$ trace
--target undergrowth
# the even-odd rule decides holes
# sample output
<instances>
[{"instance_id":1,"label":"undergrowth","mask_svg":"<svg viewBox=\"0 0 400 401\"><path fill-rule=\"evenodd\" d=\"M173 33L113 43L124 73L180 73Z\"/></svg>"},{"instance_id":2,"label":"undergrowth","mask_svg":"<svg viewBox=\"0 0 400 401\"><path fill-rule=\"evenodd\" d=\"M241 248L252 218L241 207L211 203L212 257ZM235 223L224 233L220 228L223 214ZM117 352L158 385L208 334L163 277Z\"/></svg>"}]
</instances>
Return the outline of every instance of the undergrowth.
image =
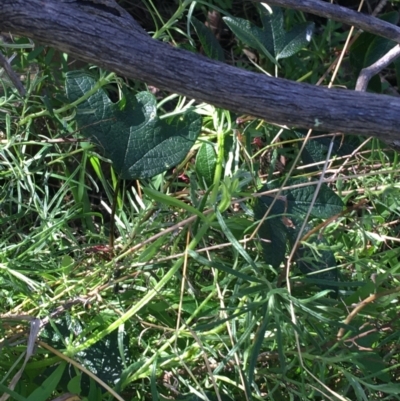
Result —
<instances>
[{"instance_id":1,"label":"undergrowth","mask_svg":"<svg viewBox=\"0 0 400 401\"><path fill-rule=\"evenodd\" d=\"M26 38L6 37L1 49L10 58L28 93L21 98L3 73L1 80L0 149L0 369L2 400L48 400L70 394L89 400L251 400L334 400L399 400L399 251L399 214L398 153L373 138L345 137L280 127L163 92L81 63L60 52L33 43ZM214 53L239 66L294 80L328 85L331 75L321 78L342 50L348 31L336 22L310 21L310 16L288 11L283 12L284 31L316 22L311 41L277 63L278 53L267 55L236 38L227 27L238 16L260 27L263 14L221 0L212 2L185 2L160 14L152 2L141 2L148 21L154 20L153 37L206 54L213 54L215 43L208 42L203 23L208 14L230 17L217 33L222 48ZM187 133L194 145L171 165L162 165L155 175L148 172L153 165L133 147L129 166L116 153L127 148L115 128L121 117L154 102L161 133L174 129L191 114L201 126ZM71 98L74 79L82 79L94 93L110 100L110 108L132 99L132 109L120 108L111 118L88 120L85 92ZM349 53L334 84L355 87ZM155 159L164 157L161 149ZM146 97L150 90L156 97Z\"/></svg>"}]
</instances>

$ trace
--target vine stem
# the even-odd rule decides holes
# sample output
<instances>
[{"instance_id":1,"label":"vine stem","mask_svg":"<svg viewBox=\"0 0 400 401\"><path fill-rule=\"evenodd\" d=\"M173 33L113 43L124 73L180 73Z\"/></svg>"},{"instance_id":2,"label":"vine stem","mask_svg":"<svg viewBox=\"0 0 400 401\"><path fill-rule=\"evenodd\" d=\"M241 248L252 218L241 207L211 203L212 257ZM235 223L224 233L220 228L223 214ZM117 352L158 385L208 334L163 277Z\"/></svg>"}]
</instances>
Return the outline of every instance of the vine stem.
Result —
<instances>
[{"instance_id":1,"label":"vine stem","mask_svg":"<svg viewBox=\"0 0 400 401\"><path fill-rule=\"evenodd\" d=\"M110 228L109 239L109 247L112 251L114 248L114 242L115 216L117 205L117 201L120 187L122 179L118 178L114 191L111 214Z\"/></svg>"}]
</instances>

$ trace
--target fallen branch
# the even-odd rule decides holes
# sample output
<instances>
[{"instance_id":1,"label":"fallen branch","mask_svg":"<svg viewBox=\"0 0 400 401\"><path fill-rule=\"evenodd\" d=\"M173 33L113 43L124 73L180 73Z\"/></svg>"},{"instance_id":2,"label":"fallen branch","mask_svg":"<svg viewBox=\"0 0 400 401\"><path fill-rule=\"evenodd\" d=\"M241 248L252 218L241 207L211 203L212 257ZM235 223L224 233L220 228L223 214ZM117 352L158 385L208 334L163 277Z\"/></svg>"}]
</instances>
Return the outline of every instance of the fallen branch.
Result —
<instances>
[{"instance_id":1,"label":"fallen branch","mask_svg":"<svg viewBox=\"0 0 400 401\"><path fill-rule=\"evenodd\" d=\"M315 128L319 130L375 136L389 143L398 142L400 138L399 118L400 112L400 100L393 97L336 89L327 89L253 73L212 60L197 54L174 48L149 37L128 14L110 0L94 4L89 0L2 0L0 6L1 30L28 37L68 53L78 59L97 65L126 77L143 81L163 89L178 93L219 107L261 118L267 121L292 127Z\"/></svg>"}]
</instances>

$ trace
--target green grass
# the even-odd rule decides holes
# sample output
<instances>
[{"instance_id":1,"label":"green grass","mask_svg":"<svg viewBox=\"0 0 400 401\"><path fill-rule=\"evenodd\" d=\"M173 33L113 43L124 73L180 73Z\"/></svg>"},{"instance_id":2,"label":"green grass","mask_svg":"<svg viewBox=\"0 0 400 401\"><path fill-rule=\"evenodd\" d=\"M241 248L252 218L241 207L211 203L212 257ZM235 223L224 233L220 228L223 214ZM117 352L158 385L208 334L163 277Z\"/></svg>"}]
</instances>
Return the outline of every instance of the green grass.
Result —
<instances>
[{"instance_id":1,"label":"green grass","mask_svg":"<svg viewBox=\"0 0 400 401\"><path fill-rule=\"evenodd\" d=\"M116 193L118 177L100 148L91 143L80 132L65 94L64 77L75 65L68 56L43 47L31 46L25 38L13 38L14 44L1 48L7 56L17 53L13 67L22 76L28 95L21 99L2 75L0 132L0 389L16 400L47 400L69 392L88 400L164 400L168 399L253 400L394 400L399 399L399 252L400 196L398 154L374 139L345 138L338 152L331 153L325 170L315 169L296 159L305 137L263 122L203 105L194 105L203 118L202 132L191 154L175 169L145 181L124 180ZM265 261L253 213L258 191L265 182L277 178L327 179L327 186L343 200L343 211L329 219L312 217L301 237L305 257L288 259L293 247L286 247L286 260L277 267ZM335 56L332 49L343 43L345 35L337 24L327 23L314 38L309 47L283 62L280 77L316 83ZM161 20L151 2L143 2L155 22L155 36L179 45L187 42L186 18L191 2L185 2L177 9L168 9L170 19ZM145 88L141 83L127 82L91 66L100 86L116 97L119 86L136 93ZM215 167L207 184L198 173L197 151L206 142L215 148ZM162 94L160 117L181 110L189 100ZM327 283L321 266L325 252L335 257L339 279ZM213 5L203 1L193 10L199 20ZM299 269L300 262L318 266L306 277ZM288 25L303 21L303 15L287 12ZM236 42L232 48L239 64L246 60ZM298 225L296 216L284 216L284 225ZM274 66L261 58L260 67L274 73ZM229 2L216 1L212 3L228 12ZM280 199L279 188L271 191L270 197ZM348 82L349 76L344 73L338 85ZM315 232L304 238L307 229ZM263 144L253 143L259 136ZM278 162L285 164L279 173ZM272 209L266 219L274 217Z\"/></svg>"}]
</instances>

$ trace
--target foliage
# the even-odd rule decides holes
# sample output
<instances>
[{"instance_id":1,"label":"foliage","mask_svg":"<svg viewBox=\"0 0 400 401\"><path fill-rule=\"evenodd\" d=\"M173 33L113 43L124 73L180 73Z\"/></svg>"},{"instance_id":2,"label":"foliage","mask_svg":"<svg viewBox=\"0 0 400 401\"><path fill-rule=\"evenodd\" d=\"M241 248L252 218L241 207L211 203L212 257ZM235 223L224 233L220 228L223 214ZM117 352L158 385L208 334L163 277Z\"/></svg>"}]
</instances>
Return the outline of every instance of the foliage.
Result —
<instances>
[{"instance_id":1,"label":"foliage","mask_svg":"<svg viewBox=\"0 0 400 401\"><path fill-rule=\"evenodd\" d=\"M362 68L364 68L376 62L395 46L396 46L396 42L364 32L354 42L351 47L350 60L353 69L358 74ZM396 11L392 11L379 17L383 20L391 23L397 25L399 20L399 13ZM369 88L377 92L382 92L382 85L377 75L370 81ZM397 62L395 66L397 74L399 74L399 66Z\"/></svg>"},{"instance_id":2,"label":"foliage","mask_svg":"<svg viewBox=\"0 0 400 401\"><path fill-rule=\"evenodd\" d=\"M5 75L1 75L0 154L0 309L1 318L0 399L31 400L63 399L104 400L323 400L399 400L398 382L399 370L399 213L398 153L374 140L283 128L160 91L73 60L70 56L14 36L0 46L20 75L28 95L21 99ZM316 20L291 10L246 8L231 1L194 2L186 0L176 6L142 2L146 15L154 22L153 37L242 67L315 84L336 60L349 31L338 23ZM355 71L378 56L380 39L363 32L353 43L335 84L354 87ZM387 82L395 85L399 75L397 63L387 70ZM382 16L394 22L397 12ZM310 37L312 24L318 27Z\"/></svg>"},{"instance_id":3,"label":"foliage","mask_svg":"<svg viewBox=\"0 0 400 401\"><path fill-rule=\"evenodd\" d=\"M135 97L127 92L117 104L113 104L105 92L100 89L77 105L76 120L82 131L89 139L94 138L104 150L106 154L112 161L114 167L122 179L142 179L152 177L174 167L181 162L194 144L201 129L201 119L196 113L186 113L184 118L175 119L172 124L165 124L157 118L156 101L155 97L149 92L140 92ZM77 101L95 88L96 83L94 79L83 72L75 71L67 74L66 83L66 89L68 100L72 103Z\"/></svg>"},{"instance_id":4,"label":"foliage","mask_svg":"<svg viewBox=\"0 0 400 401\"><path fill-rule=\"evenodd\" d=\"M295 54L310 42L313 30L313 23L298 24L288 32L285 31L283 13L279 7L271 7L271 13L264 11L261 12L261 18L263 25L262 29L256 26L247 20L239 18L225 17L224 20L231 30L235 33L238 38L248 45L254 48L275 62L281 59L293 56Z\"/></svg>"}]
</instances>

